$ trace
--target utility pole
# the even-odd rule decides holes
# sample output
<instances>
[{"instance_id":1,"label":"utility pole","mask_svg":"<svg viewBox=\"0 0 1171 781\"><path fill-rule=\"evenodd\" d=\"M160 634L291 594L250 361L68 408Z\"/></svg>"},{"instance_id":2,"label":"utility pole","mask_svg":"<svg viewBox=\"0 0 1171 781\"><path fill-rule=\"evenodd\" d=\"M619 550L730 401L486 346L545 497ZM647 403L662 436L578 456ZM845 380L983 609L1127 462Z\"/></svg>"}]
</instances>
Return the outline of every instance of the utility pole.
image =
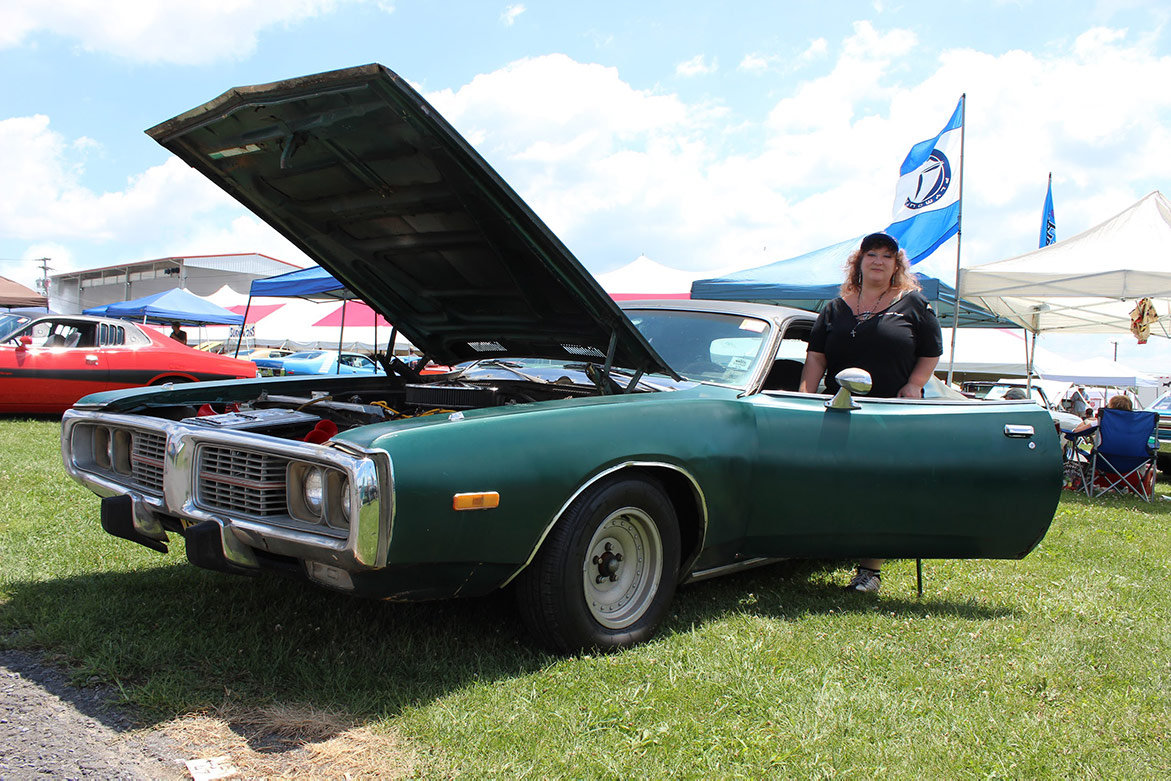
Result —
<instances>
[{"instance_id":1,"label":"utility pole","mask_svg":"<svg viewBox=\"0 0 1171 781\"><path fill-rule=\"evenodd\" d=\"M42 275L41 279L37 281L37 286L41 294L47 297L49 294L49 271L52 270L49 264L51 258L45 257L32 260L32 262L41 264Z\"/></svg>"}]
</instances>

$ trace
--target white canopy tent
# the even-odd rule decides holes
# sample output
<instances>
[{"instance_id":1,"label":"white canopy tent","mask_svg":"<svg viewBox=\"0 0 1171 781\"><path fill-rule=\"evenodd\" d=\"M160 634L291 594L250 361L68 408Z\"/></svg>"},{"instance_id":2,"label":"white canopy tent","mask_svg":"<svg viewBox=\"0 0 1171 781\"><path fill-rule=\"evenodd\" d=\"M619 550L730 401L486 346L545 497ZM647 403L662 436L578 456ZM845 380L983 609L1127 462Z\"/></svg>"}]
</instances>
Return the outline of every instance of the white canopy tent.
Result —
<instances>
[{"instance_id":1,"label":"white canopy tent","mask_svg":"<svg viewBox=\"0 0 1171 781\"><path fill-rule=\"evenodd\" d=\"M1171 203L1156 190L1114 217L1069 239L1010 259L960 270L961 296L1017 323L1034 334L1043 332L1104 333L1130 332L1132 311L1139 299L1150 298L1160 319L1151 327L1151 335L1171 337Z\"/></svg>"},{"instance_id":2,"label":"white canopy tent","mask_svg":"<svg viewBox=\"0 0 1171 781\"><path fill-rule=\"evenodd\" d=\"M339 343L339 327L337 313L344 305L340 300L321 302L295 298L270 297L256 300L251 306L247 323L244 327L243 345L247 347L280 346L295 350L324 349L337 350ZM390 326L382 320L378 329L373 327L369 313L354 312L345 325L341 347L346 350L367 352L384 348L391 332ZM225 287L208 298L214 302L239 314L244 314L248 297ZM211 341L230 341L234 344L240 333L240 326L207 327L204 339ZM399 334L395 342L395 352L401 354L412 351L412 344ZM351 311L358 308L351 302Z\"/></svg>"},{"instance_id":3,"label":"white canopy tent","mask_svg":"<svg viewBox=\"0 0 1171 781\"><path fill-rule=\"evenodd\" d=\"M1121 363L1103 358L1073 360L1036 346L1032 366L1033 375L1026 382L1041 386L1053 402L1060 401L1072 385L1084 386L1094 406L1101 406L1112 393L1134 388L1140 403L1146 405L1152 402L1162 389L1166 379L1147 374ZM979 375L1004 381L1018 381L1029 376L1029 363L1025 357L1026 333L1017 329L962 328L957 333L954 372L961 375ZM950 329L943 329L944 353L940 360L941 373L950 360Z\"/></svg>"},{"instance_id":4,"label":"white canopy tent","mask_svg":"<svg viewBox=\"0 0 1171 781\"><path fill-rule=\"evenodd\" d=\"M713 276L718 276L721 272L711 270L697 271L687 271L666 266L642 255L633 261L617 269L596 275L597 280L604 290L617 300L642 297L652 298L656 297L689 298L692 284L697 279Z\"/></svg>"},{"instance_id":5,"label":"white canopy tent","mask_svg":"<svg viewBox=\"0 0 1171 781\"><path fill-rule=\"evenodd\" d=\"M998 377L1025 377L1028 372L1025 335L1020 329L1000 328L960 328L955 338L955 362L951 363L951 329L943 328L943 344L944 352L939 361L939 372L944 373L949 365L955 373L991 375ZM1038 367L1057 369L1066 365L1066 359L1045 350L1039 350L1033 370L1038 371Z\"/></svg>"},{"instance_id":6,"label":"white canopy tent","mask_svg":"<svg viewBox=\"0 0 1171 781\"><path fill-rule=\"evenodd\" d=\"M1075 383L1081 385L1111 387L1160 387L1162 383L1160 379L1106 358L1088 358L1083 360L1067 361L1063 364L1049 368L1038 365L1037 372L1043 379Z\"/></svg>"}]
</instances>

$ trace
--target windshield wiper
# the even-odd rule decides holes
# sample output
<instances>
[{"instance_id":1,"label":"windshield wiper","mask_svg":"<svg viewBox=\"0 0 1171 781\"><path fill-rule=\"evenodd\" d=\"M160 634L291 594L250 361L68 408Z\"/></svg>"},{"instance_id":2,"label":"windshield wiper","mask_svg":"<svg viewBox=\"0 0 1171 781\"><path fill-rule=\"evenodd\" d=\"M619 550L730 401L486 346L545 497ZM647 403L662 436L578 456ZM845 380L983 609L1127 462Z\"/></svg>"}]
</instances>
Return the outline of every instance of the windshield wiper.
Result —
<instances>
[{"instance_id":1,"label":"windshield wiper","mask_svg":"<svg viewBox=\"0 0 1171 781\"><path fill-rule=\"evenodd\" d=\"M645 378L642 371L616 367L612 367L609 371L611 375L617 374L632 379L625 387L611 377L610 381L619 390L623 392L629 392L636 386L656 391L663 391L674 390L670 387L654 383ZM590 372L601 372L597 364L583 363L564 364L564 368L583 372L597 383Z\"/></svg>"},{"instance_id":2,"label":"windshield wiper","mask_svg":"<svg viewBox=\"0 0 1171 781\"><path fill-rule=\"evenodd\" d=\"M632 370L621 368L612 368L611 373L633 378L637 379L637 386L646 388L657 391L664 391L673 390L672 387L653 382L638 372Z\"/></svg>"}]
</instances>

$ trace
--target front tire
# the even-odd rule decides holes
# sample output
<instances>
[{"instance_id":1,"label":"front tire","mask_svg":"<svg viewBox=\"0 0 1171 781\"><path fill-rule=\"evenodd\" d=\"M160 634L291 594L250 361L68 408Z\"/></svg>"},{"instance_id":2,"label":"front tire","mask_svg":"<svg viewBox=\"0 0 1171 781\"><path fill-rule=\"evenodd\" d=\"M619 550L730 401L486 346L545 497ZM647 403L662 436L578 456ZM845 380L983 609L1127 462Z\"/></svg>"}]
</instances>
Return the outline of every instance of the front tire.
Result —
<instances>
[{"instance_id":1,"label":"front tire","mask_svg":"<svg viewBox=\"0 0 1171 781\"><path fill-rule=\"evenodd\" d=\"M680 558L680 536L675 509L659 484L649 479L624 477L594 485L573 502L552 530L535 558L517 580L517 597L521 616L529 630L542 644L560 653L586 649L615 650L644 642L654 635L674 594Z\"/></svg>"}]
</instances>

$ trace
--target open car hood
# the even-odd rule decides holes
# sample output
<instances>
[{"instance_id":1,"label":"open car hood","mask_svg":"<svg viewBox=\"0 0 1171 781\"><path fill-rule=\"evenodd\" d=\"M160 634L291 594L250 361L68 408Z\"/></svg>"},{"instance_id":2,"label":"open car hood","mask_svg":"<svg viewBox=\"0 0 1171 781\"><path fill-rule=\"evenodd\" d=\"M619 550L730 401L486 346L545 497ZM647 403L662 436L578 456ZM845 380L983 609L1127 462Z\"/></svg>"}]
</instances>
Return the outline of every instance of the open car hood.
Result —
<instances>
[{"instance_id":1,"label":"open car hood","mask_svg":"<svg viewBox=\"0 0 1171 781\"><path fill-rule=\"evenodd\" d=\"M654 372L674 374L576 258L478 153L402 78L380 65L374 64L233 90L147 131L150 136L198 170L288 238L396 326L412 342L441 364L503 355L601 361L612 351L614 365Z\"/></svg>"}]
</instances>

